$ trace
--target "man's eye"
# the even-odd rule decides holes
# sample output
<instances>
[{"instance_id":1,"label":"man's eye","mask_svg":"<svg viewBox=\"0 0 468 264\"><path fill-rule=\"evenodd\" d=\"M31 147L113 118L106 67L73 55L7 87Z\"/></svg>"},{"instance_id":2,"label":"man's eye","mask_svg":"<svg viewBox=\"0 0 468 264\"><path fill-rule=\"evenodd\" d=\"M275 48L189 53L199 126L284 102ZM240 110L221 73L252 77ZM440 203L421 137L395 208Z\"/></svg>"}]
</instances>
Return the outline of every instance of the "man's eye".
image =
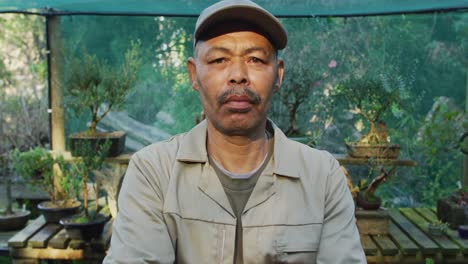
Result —
<instances>
[{"instance_id":1,"label":"man's eye","mask_svg":"<svg viewBox=\"0 0 468 264\"><path fill-rule=\"evenodd\" d=\"M250 57L249 60L250 62L257 63L264 63L264 61L256 57Z\"/></svg>"},{"instance_id":2,"label":"man's eye","mask_svg":"<svg viewBox=\"0 0 468 264\"><path fill-rule=\"evenodd\" d=\"M208 62L211 64L220 64L224 62L225 62L225 58L218 58L214 59Z\"/></svg>"}]
</instances>

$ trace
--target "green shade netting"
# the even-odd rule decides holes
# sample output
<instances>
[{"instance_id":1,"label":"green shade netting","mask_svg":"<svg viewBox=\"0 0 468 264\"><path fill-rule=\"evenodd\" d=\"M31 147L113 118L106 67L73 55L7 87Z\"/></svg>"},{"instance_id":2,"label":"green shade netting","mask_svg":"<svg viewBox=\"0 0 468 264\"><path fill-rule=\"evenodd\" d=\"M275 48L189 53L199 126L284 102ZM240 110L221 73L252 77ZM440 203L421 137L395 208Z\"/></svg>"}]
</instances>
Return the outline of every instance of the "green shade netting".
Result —
<instances>
[{"instance_id":1,"label":"green shade netting","mask_svg":"<svg viewBox=\"0 0 468 264\"><path fill-rule=\"evenodd\" d=\"M50 14L66 15L69 14L92 14L115 15L162 15L185 16L197 16L202 9L217 1L211 0L200 0L196 1L186 0L122 0L118 1L112 0L50 0L28 1L14 1L2 0L0 3L0 12L5 13L12 12L17 13L33 13L45 15ZM344 16L361 15L407 13L450 10L463 9L468 8L468 0L350 0L305 0L301 1L295 0L261 0L256 2L278 16Z\"/></svg>"}]
</instances>

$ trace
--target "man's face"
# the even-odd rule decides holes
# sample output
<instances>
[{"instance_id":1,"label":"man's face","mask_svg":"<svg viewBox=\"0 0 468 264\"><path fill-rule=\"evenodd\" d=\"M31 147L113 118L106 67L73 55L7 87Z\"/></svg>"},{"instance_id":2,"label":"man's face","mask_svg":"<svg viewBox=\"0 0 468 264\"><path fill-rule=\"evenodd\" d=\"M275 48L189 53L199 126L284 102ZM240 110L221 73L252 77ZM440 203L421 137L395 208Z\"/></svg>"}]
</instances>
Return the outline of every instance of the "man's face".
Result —
<instances>
[{"instance_id":1,"label":"man's face","mask_svg":"<svg viewBox=\"0 0 468 264\"><path fill-rule=\"evenodd\" d=\"M276 59L276 52L271 43L263 35L250 31L240 31L223 34L207 40L198 42L196 48L196 58L190 58L187 65L193 89L199 92L204 111L208 121L215 128L223 134L231 136L248 136L262 128L266 122L266 118L271 102L273 93L277 91L281 84L283 73L283 62Z\"/></svg>"}]
</instances>

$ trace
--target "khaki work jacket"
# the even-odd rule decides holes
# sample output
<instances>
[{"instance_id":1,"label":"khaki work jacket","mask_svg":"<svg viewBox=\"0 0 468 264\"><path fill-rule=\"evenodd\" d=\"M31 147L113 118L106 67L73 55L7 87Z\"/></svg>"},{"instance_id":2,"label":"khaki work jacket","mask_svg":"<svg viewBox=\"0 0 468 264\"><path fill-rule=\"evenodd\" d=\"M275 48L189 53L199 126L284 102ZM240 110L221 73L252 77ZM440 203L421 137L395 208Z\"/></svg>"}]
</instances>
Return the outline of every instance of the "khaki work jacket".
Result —
<instances>
[{"instance_id":1,"label":"khaki work jacket","mask_svg":"<svg viewBox=\"0 0 468 264\"><path fill-rule=\"evenodd\" d=\"M119 211L114 223L110 249L104 263L233 263L236 227L236 219L224 190L214 170L209 164L206 149L206 122L202 122L186 134L178 135L166 141L150 145L132 156L118 199ZM345 264L366 262L354 218L354 204L343 174L338 163L330 154L290 140L275 126L269 120L268 125L274 134L274 154L258 181L242 214L244 263L316 263Z\"/></svg>"}]
</instances>

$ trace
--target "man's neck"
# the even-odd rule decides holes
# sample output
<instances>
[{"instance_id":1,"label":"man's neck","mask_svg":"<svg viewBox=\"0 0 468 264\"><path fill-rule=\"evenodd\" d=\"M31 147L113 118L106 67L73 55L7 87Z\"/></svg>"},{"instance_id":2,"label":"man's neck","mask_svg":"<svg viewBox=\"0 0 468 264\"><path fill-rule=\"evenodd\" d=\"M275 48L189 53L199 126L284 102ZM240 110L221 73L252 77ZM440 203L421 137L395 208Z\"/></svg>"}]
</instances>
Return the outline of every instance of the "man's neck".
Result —
<instances>
[{"instance_id":1,"label":"man's neck","mask_svg":"<svg viewBox=\"0 0 468 264\"><path fill-rule=\"evenodd\" d=\"M226 170L237 174L250 172L260 166L268 152L268 138L265 129L266 128L260 129L253 134L248 136L228 136L223 134L217 130L208 122L207 131L207 147L208 155Z\"/></svg>"}]
</instances>

